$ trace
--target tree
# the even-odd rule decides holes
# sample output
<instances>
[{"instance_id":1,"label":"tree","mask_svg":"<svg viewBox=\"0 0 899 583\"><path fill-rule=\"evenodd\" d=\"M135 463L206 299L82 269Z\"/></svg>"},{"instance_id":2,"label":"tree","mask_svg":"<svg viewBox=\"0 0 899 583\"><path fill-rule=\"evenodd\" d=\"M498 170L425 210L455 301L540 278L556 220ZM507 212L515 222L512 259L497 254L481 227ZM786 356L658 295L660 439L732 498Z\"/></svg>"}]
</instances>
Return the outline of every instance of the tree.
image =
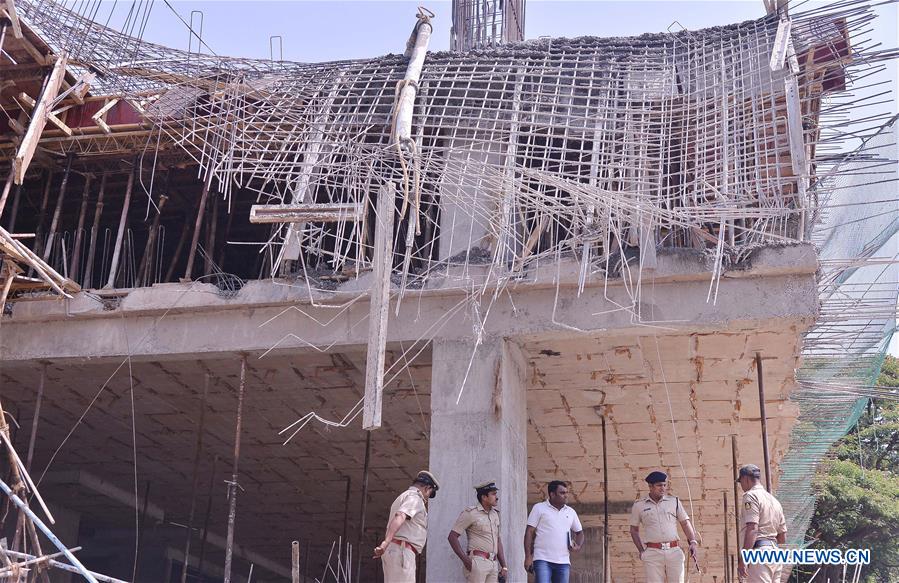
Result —
<instances>
[{"instance_id":1,"label":"tree","mask_svg":"<svg viewBox=\"0 0 899 583\"><path fill-rule=\"evenodd\" d=\"M876 399L872 401L854 429L830 449L829 461L825 462L814 483L817 496L817 504L808 535L814 541L812 548L871 549L871 563L866 569L862 580L866 583L899 583L899 538L895 535L899 521L899 402L892 399ZM882 387L899 388L899 359L887 355L876 384ZM818 580L842 581L842 567L837 567L818 575ZM811 575L806 569L799 569L802 575Z\"/></svg>"}]
</instances>

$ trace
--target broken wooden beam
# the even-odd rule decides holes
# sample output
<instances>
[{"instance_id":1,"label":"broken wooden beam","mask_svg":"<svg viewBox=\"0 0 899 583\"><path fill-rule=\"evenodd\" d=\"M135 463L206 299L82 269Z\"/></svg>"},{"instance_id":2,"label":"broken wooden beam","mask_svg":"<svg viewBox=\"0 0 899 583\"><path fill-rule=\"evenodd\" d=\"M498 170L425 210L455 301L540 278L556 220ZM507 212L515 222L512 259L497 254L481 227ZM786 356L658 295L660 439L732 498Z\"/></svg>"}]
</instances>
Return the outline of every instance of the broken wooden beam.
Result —
<instances>
[{"instance_id":1,"label":"broken wooden beam","mask_svg":"<svg viewBox=\"0 0 899 583\"><path fill-rule=\"evenodd\" d=\"M64 54L58 57L45 86L33 110L27 131L20 145L13 162L13 166L15 174L15 184L23 184L25 174L37 148L38 142L48 119L50 105L56 97L66 70L66 58Z\"/></svg>"},{"instance_id":2,"label":"broken wooden beam","mask_svg":"<svg viewBox=\"0 0 899 583\"><path fill-rule=\"evenodd\" d=\"M366 376L363 406L363 429L370 430L381 428L387 329L389 310L391 277L393 262L393 235L395 208L395 187L392 182L380 188L378 195L372 279L370 297L369 326L369 339L367 347Z\"/></svg>"},{"instance_id":3,"label":"broken wooden beam","mask_svg":"<svg viewBox=\"0 0 899 583\"><path fill-rule=\"evenodd\" d=\"M363 203L312 203L310 204L253 205L250 210L250 215L249 219L251 223L294 223L319 222L361 221L363 216Z\"/></svg>"}]
</instances>

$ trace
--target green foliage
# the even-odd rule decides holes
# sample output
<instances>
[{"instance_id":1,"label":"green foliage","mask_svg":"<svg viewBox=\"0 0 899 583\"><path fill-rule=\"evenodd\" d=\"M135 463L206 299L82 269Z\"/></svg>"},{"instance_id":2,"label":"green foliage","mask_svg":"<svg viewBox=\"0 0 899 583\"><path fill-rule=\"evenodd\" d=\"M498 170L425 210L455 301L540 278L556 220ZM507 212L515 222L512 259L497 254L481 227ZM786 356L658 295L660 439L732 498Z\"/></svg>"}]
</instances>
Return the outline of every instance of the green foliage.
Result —
<instances>
[{"instance_id":1,"label":"green foliage","mask_svg":"<svg viewBox=\"0 0 899 583\"><path fill-rule=\"evenodd\" d=\"M808 535L816 542L811 546L819 548L871 548L872 564L867 567L862 580L868 583L899 583L899 473L899 400L872 400L855 429L831 448L831 461L827 462L817 476L814 485L818 497L815 514ZM877 382L878 386L899 388L899 359L887 355ZM837 581L842 580L840 568L824 574Z\"/></svg>"}]
</instances>

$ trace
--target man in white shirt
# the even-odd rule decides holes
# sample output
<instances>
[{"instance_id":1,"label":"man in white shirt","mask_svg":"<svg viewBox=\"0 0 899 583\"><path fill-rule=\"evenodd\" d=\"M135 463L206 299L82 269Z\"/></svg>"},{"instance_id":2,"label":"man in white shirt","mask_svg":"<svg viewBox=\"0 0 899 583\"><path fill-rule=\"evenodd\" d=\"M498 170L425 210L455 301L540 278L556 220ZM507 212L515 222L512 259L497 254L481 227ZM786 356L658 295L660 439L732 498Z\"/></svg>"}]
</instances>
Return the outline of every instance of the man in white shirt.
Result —
<instances>
[{"instance_id":1,"label":"man in white shirt","mask_svg":"<svg viewBox=\"0 0 899 583\"><path fill-rule=\"evenodd\" d=\"M578 551L584 543L583 529L576 512L567 505L568 488L566 482L555 480L548 484L548 500L534 505L529 515L524 537L525 567L527 571L535 574L535 583L568 583L570 567L570 551Z\"/></svg>"}]
</instances>

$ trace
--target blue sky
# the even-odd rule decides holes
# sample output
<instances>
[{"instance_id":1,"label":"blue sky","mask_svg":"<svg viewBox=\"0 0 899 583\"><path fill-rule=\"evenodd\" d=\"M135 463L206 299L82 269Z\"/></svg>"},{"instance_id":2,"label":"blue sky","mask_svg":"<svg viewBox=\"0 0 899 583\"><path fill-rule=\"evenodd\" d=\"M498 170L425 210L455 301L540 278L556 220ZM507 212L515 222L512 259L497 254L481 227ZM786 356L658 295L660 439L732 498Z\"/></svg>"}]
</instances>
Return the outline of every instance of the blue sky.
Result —
<instances>
[{"instance_id":1,"label":"blue sky","mask_svg":"<svg viewBox=\"0 0 899 583\"><path fill-rule=\"evenodd\" d=\"M288 60L311 62L369 57L403 50L420 3L436 13L432 50L448 49L451 1L364 0L348 1L328 0L257 0L170 0L171 5L188 22L193 11L202 11L204 41L218 54L245 57L270 58L269 37L279 34L283 39L283 57ZM527 0L526 37L533 38L544 36L625 36L664 31L676 21L689 30L753 19L764 15L762 0L708 1L620 1ZM163 0L154 0L145 32L144 39L176 48L187 49L189 33ZM112 22L122 22L131 2L104 2L96 19L104 22L111 8L115 5ZM199 15L194 15L195 28L199 28Z\"/></svg>"}]
</instances>

